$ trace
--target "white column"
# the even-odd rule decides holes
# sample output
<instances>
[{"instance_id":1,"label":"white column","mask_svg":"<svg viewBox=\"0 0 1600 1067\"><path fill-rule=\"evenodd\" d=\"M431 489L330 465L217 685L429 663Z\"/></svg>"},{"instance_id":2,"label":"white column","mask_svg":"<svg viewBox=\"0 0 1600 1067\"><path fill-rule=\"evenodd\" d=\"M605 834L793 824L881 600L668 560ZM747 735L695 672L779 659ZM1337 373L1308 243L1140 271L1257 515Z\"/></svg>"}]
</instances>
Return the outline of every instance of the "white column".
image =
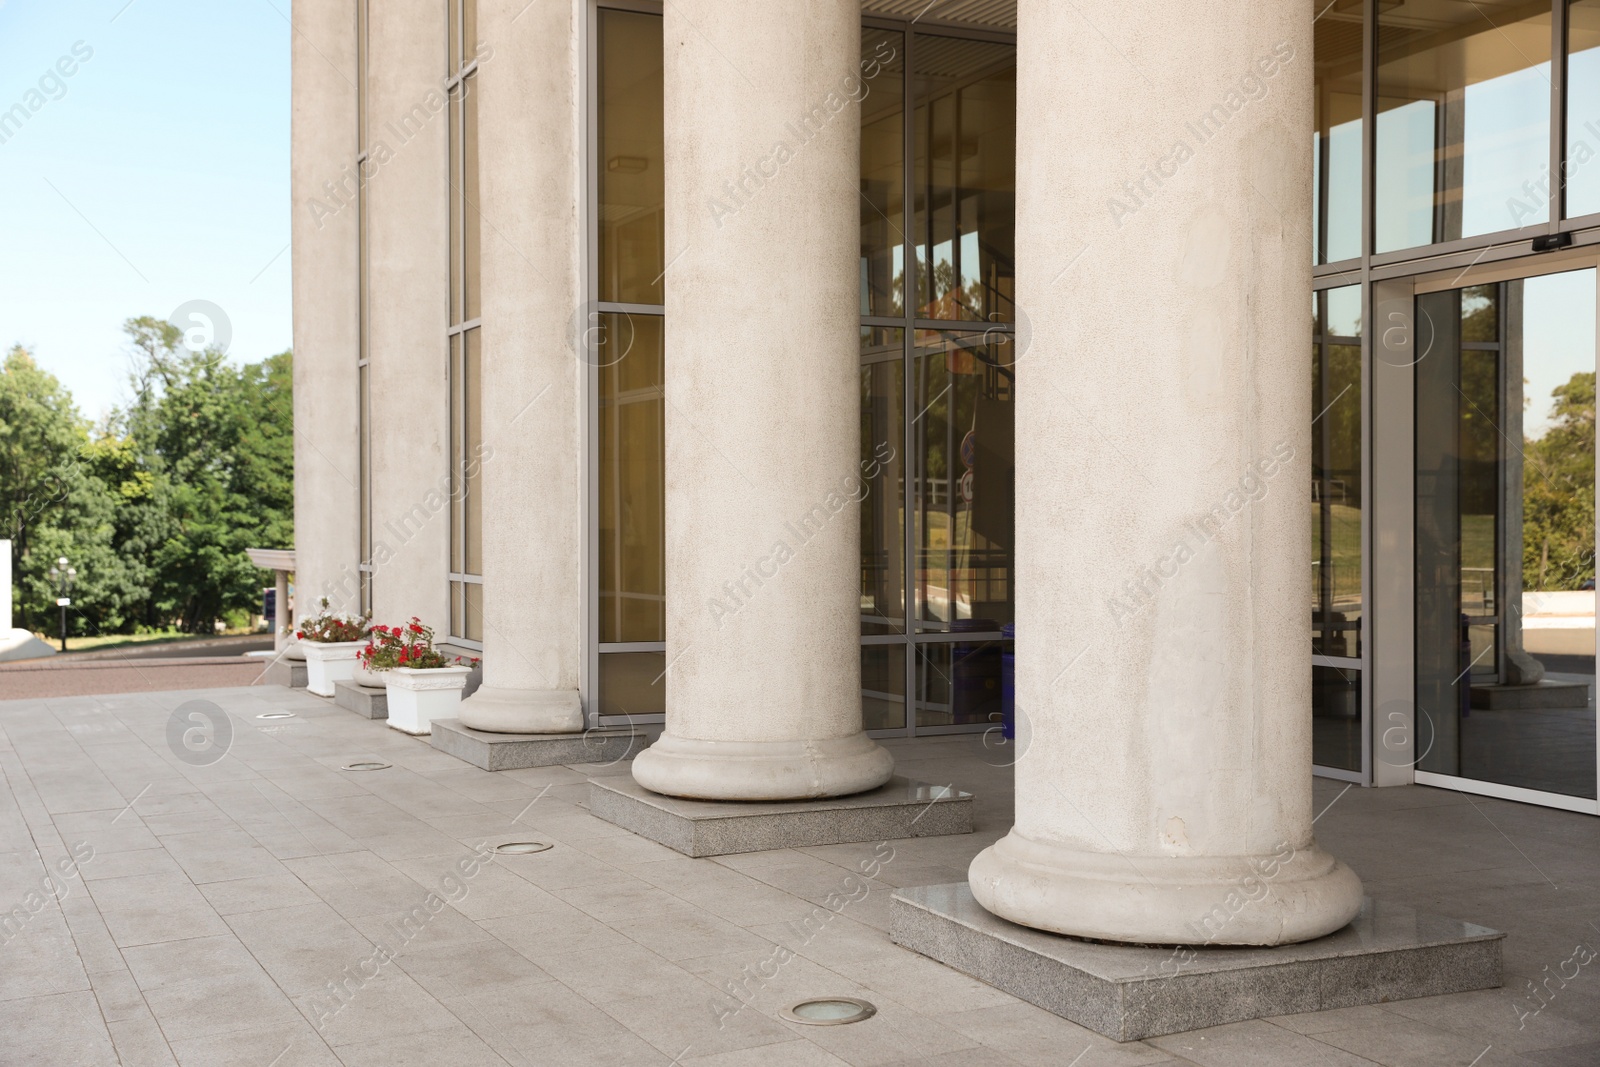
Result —
<instances>
[{"instance_id":1,"label":"white column","mask_svg":"<svg viewBox=\"0 0 1600 1067\"><path fill-rule=\"evenodd\" d=\"M972 892L985 908L1014 922L1060 933L1130 942L1275 944L1320 936L1347 924L1361 904L1358 878L1314 843L1311 806L1309 436L1310 169L1313 10L1301 0L1173 5L1019 0L1017 261L1019 300L1032 334L1020 355L1017 410L1017 701L1026 746L1016 767L1016 826L970 865Z\"/></svg>"},{"instance_id":2,"label":"white column","mask_svg":"<svg viewBox=\"0 0 1600 1067\"><path fill-rule=\"evenodd\" d=\"M580 405L582 363L575 355L571 333L558 327L583 298L577 253L581 243L577 197L580 186L578 27L582 6L569 3L526 4L526 0L479 0L479 27L484 47L478 73L482 231L484 414L483 511L484 685L461 705L460 718L466 727L495 732L530 733L575 732L584 726L578 685L582 652Z\"/></svg>"},{"instance_id":3,"label":"white column","mask_svg":"<svg viewBox=\"0 0 1600 1067\"><path fill-rule=\"evenodd\" d=\"M862 733L859 688L859 407L857 255L859 218L859 114L849 95L859 95L859 3L835 0L793 6L677 0L665 8L666 296L666 491L667 719L665 733L632 766L637 782L660 793L718 799L778 799L841 795L875 788L891 776L892 759Z\"/></svg>"},{"instance_id":4,"label":"white column","mask_svg":"<svg viewBox=\"0 0 1600 1067\"><path fill-rule=\"evenodd\" d=\"M444 635L450 625L448 576L450 517L447 494L449 466L448 299L448 118L444 85L446 74L446 5L436 0L371 0L369 7L369 150L374 157L364 189L369 201L369 356L373 601L375 621L395 624L415 615Z\"/></svg>"},{"instance_id":5,"label":"white column","mask_svg":"<svg viewBox=\"0 0 1600 1067\"><path fill-rule=\"evenodd\" d=\"M358 371L358 222L355 201L357 70L354 0L307 0L292 11L291 238L294 374L294 500L298 588L314 602L325 594L337 610L356 610L358 602L359 512Z\"/></svg>"}]
</instances>

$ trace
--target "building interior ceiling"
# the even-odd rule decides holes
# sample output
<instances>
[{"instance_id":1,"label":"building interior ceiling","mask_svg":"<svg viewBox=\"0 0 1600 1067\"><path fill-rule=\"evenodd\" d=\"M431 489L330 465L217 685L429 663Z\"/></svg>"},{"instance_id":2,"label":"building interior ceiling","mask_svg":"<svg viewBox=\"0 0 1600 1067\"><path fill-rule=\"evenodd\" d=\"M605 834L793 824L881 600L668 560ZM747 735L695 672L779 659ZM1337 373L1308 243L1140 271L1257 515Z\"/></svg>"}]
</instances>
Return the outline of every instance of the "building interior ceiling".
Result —
<instances>
[{"instance_id":1,"label":"building interior ceiling","mask_svg":"<svg viewBox=\"0 0 1600 1067\"><path fill-rule=\"evenodd\" d=\"M909 20L913 19L980 26L1015 32L1017 20L1016 0L863 0L862 13Z\"/></svg>"}]
</instances>

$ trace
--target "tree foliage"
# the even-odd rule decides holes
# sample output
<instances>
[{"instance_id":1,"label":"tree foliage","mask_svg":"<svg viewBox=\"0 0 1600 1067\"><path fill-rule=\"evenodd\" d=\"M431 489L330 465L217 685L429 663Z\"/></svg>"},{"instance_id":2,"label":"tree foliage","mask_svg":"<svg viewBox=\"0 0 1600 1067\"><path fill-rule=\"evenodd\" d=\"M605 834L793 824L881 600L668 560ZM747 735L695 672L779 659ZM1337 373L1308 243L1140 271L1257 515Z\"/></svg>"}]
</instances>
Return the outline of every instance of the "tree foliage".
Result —
<instances>
[{"instance_id":1,"label":"tree foliage","mask_svg":"<svg viewBox=\"0 0 1600 1067\"><path fill-rule=\"evenodd\" d=\"M1523 587L1530 590L1575 590L1594 577L1596 380L1594 372L1580 372L1553 391L1552 424L1540 438L1524 443Z\"/></svg>"},{"instance_id":2,"label":"tree foliage","mask_svg":"<svg viewBox=\"0 0 1600 1067\"><path fill-rule=\"evenodd\" d=\"M227 362L218 351L187 351L177 328L159 319L139 316L124 323L130 343L132 400L93 428L81 417L66 390L19 346L11 349L0 375L0 508L13 541L13 574L19 625L50 628L56 593L48 571L57 557L67 556L77 571L71 628L78 633L122 632L167 626L205 633L218 618L257 606L266 577L245 556L245 548L292 546L292 358L289 351L243 367Z\"/></svg>"}]
</instances>

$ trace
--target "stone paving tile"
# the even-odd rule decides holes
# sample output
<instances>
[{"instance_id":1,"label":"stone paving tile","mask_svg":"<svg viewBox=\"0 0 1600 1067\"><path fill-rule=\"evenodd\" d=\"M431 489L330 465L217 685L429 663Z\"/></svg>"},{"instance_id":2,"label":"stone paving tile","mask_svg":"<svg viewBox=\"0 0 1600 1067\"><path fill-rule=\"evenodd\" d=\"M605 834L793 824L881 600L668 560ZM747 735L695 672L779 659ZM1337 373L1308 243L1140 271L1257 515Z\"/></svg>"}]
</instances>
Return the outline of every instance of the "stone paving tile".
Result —
<instances>
[{"instance_id":1,"label":"stone paving tile","mask_svg":"<svg viewBox=\"0 0 1600 1067\"><path fill-rule=\"evenodd\" d=\"M0 1001L0 1030L7 1067L33 1067L104 1067L117 1061L111 1038L92 993L81 991Z\"/></svg>"},{"instance_id":2,"label":"stone paving tile","mask_svg":"<svg viewBox=\"0 0 1600 1067\"><path fill-rule=\"evenodd\" d=\"M682 1061L685 1067L772 1067L848 1067L848 1061L840 1059L808 1041L800 1040L789 1040L770 1045L703 1056L692 1056Z\"/></svg>"},{"instance_id":3,"label":"stone paving tile","mask_svg":"<svg viewBox=\"0 0 1600 1067\"><path fill-rule=\"evenodd\" d=\"M877 1014L866 1021L845 1026L809 1026L786 1022L780 1023L795 1036L809 1040L856 1067L880 1067L907 1062L926 1062L938 1056L982 1050L987 1054L997 1051L947 1025L943 1020L916 1011L887 997L879 995L868 997L878 1009ZM1068 1055L1060 1063L1071 1063Z\"/></svg>"},{"instance_id":4,"label":"stone paving tile","mask_svg":"<svg viewBox=\"0 0 1600 1067\"><path fill-rule=\"evenodd\" d=\"M538 984L513 983L450 1000L448 1004L462 1022L512 1064L539 1067L551 1062L580 1067L645 1067L664 1067L674 1054L662 1052L603 1010L558 982Z\"/></svg>"},{"instance_id":5,"label":"stone paving tile","mask_svg":"<svg viewBox=\"0 0 1600 1067\"><path fill-rule=\"evenodd\" d=\"M1278 1067L1283 1064L1325 1064L1329 1067L1371 1067L1374 1061L1322 1043L1317 1040L1261 1020L1244 1022L1151 1039L1148 1044L1203 1067Z\"/></svg>"},{"instance_id":6,"label":"stone paving tile","mask_svg":"<svg viewBox=\"0 0 1600 1067\"><path fill-rule=\"evenodd\" d=\"M1033 1006L1008 998L1009 1003L1000 1006L941 1014L938 1021L987 1047L1000 1050L1024 1067L1057 1067L1078 1057L1075 1067L1142 1067L1173 1062L1167 1053L1144 1042L1119 1043Z\"/></svg>"},{"instance_id":7,"label":"stone paving tile","mask_svg":"<svg viewBox=\"0 0 1600 1067\"><path fill-rule=\"evenodd\" d=\"M175 1067L177 1062L159 1026L151 1015L146 1014L138 1018L107 1023L118 1060L123 1067L156 1067L160 1065Z\"/></svg>"},{"instance_id":8,"label":"stone paving tile","mask_svg":"<svg viewBox=\"0 0 1600 1067\"><path fill-rule=\"evenodd\" d=\"M341 1061L311 1026L296 1016L280 1025L239 1030L220 1036L174 1041L170 1046L181 1067L328 1067L339 1067Z\"/></svg>"},{"instance_id":9,"label":"stone paving tile","mask_svg":"<svg viewBox=\"0 0 1600 1067\"><path fill-rule=\"evenodd\" d=\"M1505 1050L1495 1050L1491 1042L1449 1031L1414 1020L1397 1017L1394 1021L1351 1029L1328 1031L1315 1035L1314 1040L1391 1067L1487 1067L1498 1062L1513 1062ZM1172 1047L1180 1050L1187 1046L1178 1043L1184 1035L1176 1035Z\"/></svg>"},{"instance_id":10,"label":"stone paving tile","mask_svg":"<svg viewBox=\"0 0 1600 1067\"><path fill-rule=\"evenodd\" d=\"M1600 980L1569 979L1526 1021L1525 981L1563 963L1577 942L1600 942L1600 820L1438 789L1360 790L1314 781L1319 838L1386 898L1506 928L1507 989L1258 1021L1120 1045L892 945L884 934L892 887L960 880L971 858L1010 824L1009 769L975 736L890 742L906 773L955 784L977 795L977 834L897 841L865 898L830 912L821 902L856 885L874 842L691 860L588 816L586 776L627 774L628 766L541 768L490 775L302 692L263 688L0 702L0 892L19 896L68 845L93 848L80 879L0 948L0 1059L9 1067L16 1036L40 1062L227 1064L429 1063L798 1065L931 1063L1156 1067L1160 1064L1471 1064L1600 1064ZM232 749L212 766L186 765L166 748L165 720L180 703L203 696L228 709L236 732ZM778 1010L806 996L861 995L881 1008L871 1021L844 1027L805 1027L780 1021ZM483 840L549 840L550 852L496 859L452 890L442 877ZM367 977L372 941L389 937L399 954ZM337 768L359 757L393 763L393 770L356 775ZM271 707L295 711L296 719L270 724L253 717ZM330 1016L327 983L338 982L348 1003ZM430 890L455 899L421 920ZM418 933L397 937L394 924L410 913Z\"/></svg>"}]
</instances>

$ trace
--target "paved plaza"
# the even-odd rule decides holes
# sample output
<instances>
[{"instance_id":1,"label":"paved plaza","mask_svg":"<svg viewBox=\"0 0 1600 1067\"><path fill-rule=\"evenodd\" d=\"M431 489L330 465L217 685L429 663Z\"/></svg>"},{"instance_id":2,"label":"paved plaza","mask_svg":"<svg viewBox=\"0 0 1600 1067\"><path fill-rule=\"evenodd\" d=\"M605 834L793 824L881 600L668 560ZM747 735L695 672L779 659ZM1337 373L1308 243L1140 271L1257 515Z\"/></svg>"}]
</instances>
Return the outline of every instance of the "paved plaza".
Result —
<instances>
[{"instance_id":1,"label":"paved plaza","mask_svg":"<svg viewBox=\"0 0 1600 1067\"><path fill-rule=\"evenodd\" d=\"M586 778L629 773L626 762L487 773L301 691L260 687L0 701L0 1064L367 1065L889 1065L1328 1065L1593 1067L1600 1054L1600 822L1591 817L1419 787L1366 790L1317 781L1318 840L1356 869L1371 896L1507 930L1504 989L1260 1020L1120 1045L890 943L887 898L896 887L963 881L969 859L1011 825L1010 752L971 735L886 742L902 774L956 786L977 795L975 834L690 859L588 815ZM814 996L857 996L877 1005L875 1017L849 1026L808 1026L783 1020L782 1008ZM554 846L533 855L494 855L482 846L533 840ZM361 760L391 765L371 772L340 769Z\"/></svg>"}]
</instances>

